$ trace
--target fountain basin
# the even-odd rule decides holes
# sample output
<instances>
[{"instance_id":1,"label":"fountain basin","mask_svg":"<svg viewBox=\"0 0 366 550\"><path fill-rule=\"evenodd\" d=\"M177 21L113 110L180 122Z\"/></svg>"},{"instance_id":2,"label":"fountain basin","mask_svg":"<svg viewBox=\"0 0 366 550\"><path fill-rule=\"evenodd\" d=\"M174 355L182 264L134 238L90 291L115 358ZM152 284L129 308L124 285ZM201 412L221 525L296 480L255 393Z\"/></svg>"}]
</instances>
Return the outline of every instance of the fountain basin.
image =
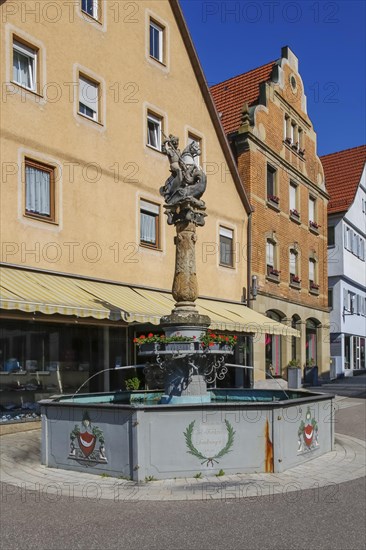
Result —
<instances>
[{"instance_id":1,"label":"fountain basin","mask_svg":"<svg viewBox=\"0 0 366 550\"><path fill-rule=\"evenodd\" d=\"M227 474L265 472L280 472L331 451L334 444L334 425L333 396L305 391L257 390L228 389L224 390L209 390L211 402L202 404L159 404L163 392L121 392L57 397L41 401L42 421L42 463L49 467L131 478L141 482L150 476L157 479L192 477L201 471L204 476L217 474L221 469Z\"/></svg>"}]
</instances>

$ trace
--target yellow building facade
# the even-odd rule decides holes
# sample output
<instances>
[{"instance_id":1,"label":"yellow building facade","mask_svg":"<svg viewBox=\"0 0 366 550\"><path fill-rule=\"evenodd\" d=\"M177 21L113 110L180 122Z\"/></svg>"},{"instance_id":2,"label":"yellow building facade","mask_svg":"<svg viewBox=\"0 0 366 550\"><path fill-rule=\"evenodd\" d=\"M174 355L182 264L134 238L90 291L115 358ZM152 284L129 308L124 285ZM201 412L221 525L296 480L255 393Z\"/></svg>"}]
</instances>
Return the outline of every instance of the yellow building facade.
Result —
<instances>
[{"instance_id":1,"label":"yellow building facade","mask_svg":"<svg viewBox=\"0 0 366 550\"><path fill-rule=\"evenodd\" d=\"M181 150L192 141L198 142L202 154L196 160L207 173L208 185L204 198L208 212L205 226L199 229L196 248L198 281L202 307L210 311L216 328L236 330L244 334L254 333L253 326L245 326L245 307L240 304L248 279L246 253L249 203L218 119L177 1L114 2L81 0L77 2L44 4L37 2L2 2L1 75L2 84L1 149L2 160L1 207L2 314L8 325L1 339L1 362L3 371L11 374L13 384L20 384L16 369L25 370L24 391L38 391L36 398L50 391L69 391L97 371L137 361L131 341L136 329L149 328L173 308L169 293L174 271L174 228L167 225L159 190L169 175L169 160L161 151L163 139L171 133L179 137ZM88 389L109 389L109 373L93 385ZM228 302L238 307L244 316L228 312ZM39 372L51 372L47 385Z\"/></svg>"}]
</instances>

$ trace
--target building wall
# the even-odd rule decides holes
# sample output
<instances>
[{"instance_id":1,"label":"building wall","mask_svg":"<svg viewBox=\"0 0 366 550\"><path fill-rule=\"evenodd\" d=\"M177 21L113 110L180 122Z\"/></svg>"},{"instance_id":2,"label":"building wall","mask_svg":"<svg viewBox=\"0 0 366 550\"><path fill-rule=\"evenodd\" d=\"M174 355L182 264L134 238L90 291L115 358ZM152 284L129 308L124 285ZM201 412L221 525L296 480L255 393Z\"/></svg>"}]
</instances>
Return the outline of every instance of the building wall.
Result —
<instances>
[{"instance_id":1,"label":"building wall","mask_svg":"<svg viewBox=\"0 0 366 550\"><path fill-rule=\"evenodd\" d=\"M5 163L3 167L1 228L3 241L1 262L167 289L171 286L174 267L174 228L167 226L159 190L169 175L169 164L166 156L146 146L146 118L148 109L164 118L164 133L179 135L181 150L186 144L189 131L202 139L204 167L209 171L207 192L204 197L207 207L206 226L198 231L197 268L201 295L240 300L246 277L246 258L232 268L219 267L218 230L221 224L234 230L234 239L242 249L246 244L247 216L222 150L169 2L142 1L135 5L136 13L122 11L102 1L102 20L100 24L81 14L78 7L62 5L61 18L51 25L44 17L50 17L39 2L27 2L27 14L7 2L3 3L1 80L7 83L2 109L2 130L1 153ZM24 160L26 156L56 166L56 223L34 220L24 215ZM40 67L39 93L28 92L12 82L12 42L14 36L39 49ZM143 248L139 242L139 198L154 201L160 205L161 250ZM101 123L88 120L77 113L78 100L77 85L79 71L99 82L101 89ZM167 47L164 65L148 56L149 17L164 26ZM32 8L39 11L39 20L29 12ZM74 9L70 24L70 8Z\"/></svg>"},{"instance_id":2,"label":"building wall","mask_svg":"<svg viewBox=\"0 0 366 550\"><path fill-rule=\"evenodd\" d=\"M328 226L335 226L335 245L328 248L329 276L329 286L332 290L333 300L333 306L330 313L331 349L331 355L335 364L335 374L339 376L352 374L354 369L366 368L365 354L366 324L366 194L365 173L364 169L354 200L348 210L342 214L331 214L328 218ZM347 234L352 235L352 239L356 238L358 243L357 249L350 250ZM363 240L362 253L360 240Z\"/></svg>"},{"instance_id":3,"label":"building wall","mask_svg":"<svg viewBox=\"0 0 366 550\"><path fill-rule=\"evenodd\" d=\"M321 373L329 370L329 327L327 271L327 208L328 196L325 189L323 169L316 151L316 135L306 111L306 99L296 57L289 48L284 48L271 82L261 84L259 105L249 108L237 135L233 140L237 155L239 171L245 183L254 211L252 218L253 247L251 256L252 274L257 276L258 296L252 303L254 308L264 314L271 310L275 312L286 322L290 322L293 315L297 314L302 335L297 348L296 356L304 365L306 354L306 337L301 325L312 319L318 327L318 355L315 359ZM276 243L275 266L279 273L276 281L267 276L266 243L268 237ZM285 126L285 116L302 131L302 153L295 147L296 133L292 142L285 142L289 133ZM290 285L290 273L289 254L291 247L297 251L298 269L297 274L301 281L298 289ZM275 195L280 199L277 205L267 197L267 164L276 170L276 186ZM297 202L296 209L300 215L298 220L294 221L290 214L290 180L297 185ZM316 261L316 282L319 286L318 290L309 291L309 257ZM309 223L309 196L316 199L316 214L317 230L311 231ZM255 346L254 352L258 362L263 365L265 361L265 347L260 340ZM291 356L287 343L282 341L281 366L286 367Z\"/></svg>"}]
</instances>

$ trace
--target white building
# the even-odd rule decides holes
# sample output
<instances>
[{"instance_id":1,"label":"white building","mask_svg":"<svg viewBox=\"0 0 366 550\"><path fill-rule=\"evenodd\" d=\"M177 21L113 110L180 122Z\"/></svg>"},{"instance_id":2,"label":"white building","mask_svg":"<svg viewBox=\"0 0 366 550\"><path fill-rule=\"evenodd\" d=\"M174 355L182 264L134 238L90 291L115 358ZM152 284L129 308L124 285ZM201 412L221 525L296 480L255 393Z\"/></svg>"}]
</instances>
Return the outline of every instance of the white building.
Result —
<instances>
[{"instance_id":1,"label":"white building","mask_svg":"<svg viewBox=\"0 0 366 550\"><path fill-rule=\"evenodd\" d=\"M331 377L350 376L361 369L366 369L366 201L366 146L361 146L325 156L321 158L324 167L326 188L330 196L328 207L328 272L330 319L330 341L332 362Z\"/></svg>"}]
</instances>

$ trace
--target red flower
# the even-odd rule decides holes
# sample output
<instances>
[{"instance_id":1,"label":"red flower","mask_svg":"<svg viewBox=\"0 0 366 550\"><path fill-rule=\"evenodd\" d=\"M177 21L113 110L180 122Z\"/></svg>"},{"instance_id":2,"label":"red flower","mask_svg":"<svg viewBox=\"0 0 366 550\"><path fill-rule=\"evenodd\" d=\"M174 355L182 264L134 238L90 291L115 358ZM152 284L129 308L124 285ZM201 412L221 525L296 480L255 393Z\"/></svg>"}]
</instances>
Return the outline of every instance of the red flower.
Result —
<instances>
[{"instance_id":1,"label":"red flower","mask_svg":"<svg viewBox=\"0 0 366 550\"><path fill-rule=\"evenodd\" d=\"M210 347L214 345L213 341L212 343L211 341L209 344Z\"/></svg>"},{"instance_id":2,"label":"red flower","mask_svg":"<svg viewBox=\"0 0 366 550\"><path fill-rule=\"evenodd\" d=\"M232 337L236 340L237 340L237 336L235 335Z\"/></svg>"},{"instance_id":3,"label":"red flower","mask_svg":"<svg viewBox=\"0 0 366 550\"><path fill-rule=\"evenodd\" d=\"M146 337L145 335L142 335L138 338L143 339L147 338Z\"/></svg>"},{"instance_id":4,"label":"red flower","mask_svg":"<svg viewBox=\"0 0 366 550\"><path fill-rule=\"evenodd\" d=\"M136 343L140 340L138 338L134 338L133 341L135 343Z\"/></svg>"},{"instance_id":5,"label":"red flower","mask_svg":"<svg viewBox=\"0 0 366 550\"><path fill-rule=\"evenodd\" d=\"M226 337L225 340L228 341L229 341L229 337Z\"/></svg>"},{"instance_id":6,"label":"red flower","mask_svg":"<svg viewBox=\"0 0 366 550\"><path fill-rule=\"evenodd\" d=\"M193 336L193 339L196 340L196 336Z\"/></svg>"},{"instance_id":7,"label":"red flower","mask_svg":"<svg viewBox=\"0 0 366 550\"><path fill-rule=\"evenodd\" d=\"M154 336L153 333L149 333L148 336L148 338L152 338Z\"/></svg>"}]
</instances>

